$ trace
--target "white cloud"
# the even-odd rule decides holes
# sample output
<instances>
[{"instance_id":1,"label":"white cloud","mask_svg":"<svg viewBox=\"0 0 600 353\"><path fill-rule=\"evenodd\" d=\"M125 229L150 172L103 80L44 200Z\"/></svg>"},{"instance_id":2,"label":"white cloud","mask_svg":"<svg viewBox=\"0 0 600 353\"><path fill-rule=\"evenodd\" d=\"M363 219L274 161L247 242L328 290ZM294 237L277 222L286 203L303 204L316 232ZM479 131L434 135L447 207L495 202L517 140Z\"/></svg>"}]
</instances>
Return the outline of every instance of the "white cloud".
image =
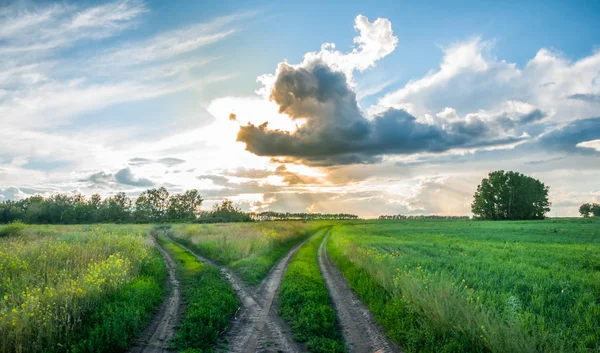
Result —
<instances>
[{"instance_id":1,"label":"white cloud","mask_svg":"<svg viewBox=\"0 0 600 353\"><path fill-rule=\"evenodd\" d=\"M595 149L595 150L600 152L600 139L595 139L597 140L594 140L582 142L576 145L576 147L585 148L590 148Z\"/></svg>"}]
</instances>

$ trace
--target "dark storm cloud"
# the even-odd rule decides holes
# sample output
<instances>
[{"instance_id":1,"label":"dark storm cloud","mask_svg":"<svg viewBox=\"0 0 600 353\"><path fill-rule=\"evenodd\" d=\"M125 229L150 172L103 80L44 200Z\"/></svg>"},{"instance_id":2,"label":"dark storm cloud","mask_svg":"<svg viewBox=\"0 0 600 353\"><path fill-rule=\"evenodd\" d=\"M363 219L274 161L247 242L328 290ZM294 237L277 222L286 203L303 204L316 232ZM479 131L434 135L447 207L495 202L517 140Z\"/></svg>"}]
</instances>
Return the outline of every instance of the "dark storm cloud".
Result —
<instances>
[{"instance_id":1,"label":"dark storm cloud","mask_svg":"<svg viewBox=\"0 0 600 353\"><path fill-rule=\"evenodd\" d=\"M585 102L596 103L600 103L600 94L573 94L568 97L569 99L585 101Z\"/></svg>"},{"instance_id":2,"label":"dark storm cloud","mask_svg":"<svg viewBox=\"0 0 600 353\"><path fill-rule=\"evenodd\" d=\"M121 170L114 174L114 177L117 182L121 184L133 186L149 187L154 185L154 183L148 179L144 178L139 178L134 175L129 168L125 168Z\"/></svg>"},{"instance_id":3,"label":"dark storm cloud","mask_svg":"<svg viewBox=\"0 0 600 353\"><path fill-rule=\"evenodd\" d=\"M355 93L348 84L344 74L333 70L325 64L317 62L300 67L296 67L283 63L279 65L278 72L271 94L271 99L279 105L279 111L295 119L306 119L306 123L292 133L280 130L272 130L268 128L267 123L260 125L249 124L240 128L237 140L246 143L246 150L261 156L283 157L282 161L301 161L313 165L336 165L378 162L384 154L408 154L420 152L442 152L454 148L467 148L505 144L520 141L517 137L511 136L498 138L497 128L478 118L468 122L447 123L442 127L419 122L414 116L403 110L390 109L370 120L365 117L358 106ZM513 123L523 124L543 118L544 114L537 110Z\"/></svg>"}]
</instances>

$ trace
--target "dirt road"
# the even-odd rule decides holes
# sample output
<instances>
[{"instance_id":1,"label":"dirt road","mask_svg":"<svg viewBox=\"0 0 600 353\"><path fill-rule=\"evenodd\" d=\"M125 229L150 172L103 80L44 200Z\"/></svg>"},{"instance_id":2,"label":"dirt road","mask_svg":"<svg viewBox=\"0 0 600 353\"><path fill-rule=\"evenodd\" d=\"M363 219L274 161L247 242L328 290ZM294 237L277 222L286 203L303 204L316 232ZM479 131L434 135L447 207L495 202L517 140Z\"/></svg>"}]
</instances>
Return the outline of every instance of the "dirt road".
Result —
<instances>
[{"instance_id":1,"label":"dirt road","mask_svg":"<svg viewBox=\"0 0 600 353\"><path fill-rule=\"evenodd\" d=\"M180 284L175 275L175 265L173 260L169 254L154 240L155 245L163 257L168 270L167 289L169 293L166 299L164 299L159 310L148 327L144 331L136 346L129 351L132 353L156 353L169 352L168 346L170 339L174 336L177 323L179 319L181 298Z\"/></svg>"},{"instance_id":2,"label":"dirt road","mask_svg":"<svg viewBox=\"0 0 600 353\"><path fill-rule=\"evenodd\" d=\"M330 234L329 232L320 245L318 254L319 266L334 304L348 350L351 353L401 353L398 349L386 339L382 329L376 322L368 309L360 301L358 297L350 288L342 274L337 268L327 253L326 246Z\"/></svg>"},{"instance_id":3,"label":"dirt road","mask_svg":"<svg viewBox=\"0 0 600 353\"><path fill-rule=\"evenodd\" d=\"M298 244L287 253L271 270L269 274L255 290L249 288L229 269L224 266L220 266L209 260L197 254L192 250L184 245L177 243L184 249L192 254L200 261L219 268L223 276L230 284L241 302L241 307L233 321L229 330L225 333L224 340L228 345L228 352L250 353L261 352L302 352L301 347L292 340L289 330L282 329L287 326L278 316L273 304L279 289L280 282L291 259L302 244Z\"/></svg>"}]
</instances>

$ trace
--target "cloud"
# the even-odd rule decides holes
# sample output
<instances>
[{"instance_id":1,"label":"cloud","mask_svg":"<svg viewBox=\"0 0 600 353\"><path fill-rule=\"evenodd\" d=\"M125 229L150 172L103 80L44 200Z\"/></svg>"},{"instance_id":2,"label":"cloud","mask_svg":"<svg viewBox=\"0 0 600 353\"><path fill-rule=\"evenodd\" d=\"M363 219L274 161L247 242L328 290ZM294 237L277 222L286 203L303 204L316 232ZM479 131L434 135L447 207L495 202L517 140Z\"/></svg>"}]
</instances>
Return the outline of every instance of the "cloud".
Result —
<instances>
[{"instance_id":1,"label":"cloud","mask_svg":"<svg viewBox=\"0 0 600 353\"><path fill-rule=\"evenodd\" d=\"M256 12L245 12L216 18L208 22L196 24L179 29L169 31L158 34L151 38L142 41L126 43L119 47L108 51L101 56L100 63L112 66L134 65L151 62L162 61L193 52L205 46L222 40L236 32L236 28L230 25L233 23L247 17L253 16Z\"/></svg>"},{"instance_id":2,"label":"cloud","mask_svg":"<svg viewBox=\"0 0 600 353\"><path fill-rule=\"evenodd\" d=\"M120 170L115 173L107 173L103 171L93 173L89 175L78 180L80 182L91 182L91 186L96 187L109 185L115 183L132 186L149 187L154 185L154 183L148 179L136 177L132 172L130 168L125 168Z\"/></svg>"},{"instance_id":3,"label":"cloud","mask_svg":"<svg viewBox=\"0 0 600 353\"><path fill-rule=\"evenodd\" d=\"M133 175L130 168L125 168L118 171L114 176L115 180L119 183L126 185L146 187L154 186L154 183L148 179L144 178L140 178Z\"/></svg>"},{"instance_id":4,"label":"cloud","mask_svg":"<svg viewBox=\"0 0 600 353\"><path fill-rule=\"evenodd\" d=\"M155 163L164 165L168 167L172 167L187 162L184 160L179 158L169 157L157 159L153 159L143 158L136 157L136 158L129 159L128 163L131 165L138 166L150 164L154 164Z\"/></svg>"},{"instance_id":5,"label":"cloud","mask_svg":"<svg viewBox=\"0 0 600 353\"><path fill-rule=\"evenodd\" d=\"M0 38L4 43L0 48L0 54L14 54L41 53L54 49L71 45L78 41L108 37L134 25L137 17L148 11L143 2L132 0L121 0L83 9L73 5L63 4L56 4L31 8L24 8L22 3L16 2L9 6L0 9L0 23L4 23L0 31Z\"/></svg>"},{"instance_id":6,"label":"cloud","mask_svg":"<svg viewBox=\"0 0 600 353\"><path fill-rule=\"evenodd\" d=\"M600 139L596 139L594 140L588 141L584 141L577 144L576 147L583 148L589 148L594 149L599 152L600 152Z\"/></svg>"},{"instance_id":7,"label":"cloud","mask_svg":"<svg viewBox=\"0 0 600 353\"><path fill-rule=\"evenodd\" d=\"M544 134L539 139L538 145L553 150L583 154L591 154L600 155L599 151L590 146L581 143L598 139L600 139L600 117L573 121L561 127Z\"/></svg>"},{"instance_id":8,"label":"cloud","mask_svg":"<svg viewBox=\"0 0 600 353\"><path fill-rule=\"evenodd\" d=\"M575 60L569 60L563 53L543 48L538 50L535 56L522 67L504 60L497 59L493 54L494 42L475 37L468 40L453 44L442 49L443 56L439 68L430 71L424 75L410 80L401 88L382 96L375 107L371 107L369 111L379 111L386 108L400 108L410 106L412 114L419 117L435 114L446 107L451 107L461 115L468 115L481 110L496 111L508 101L520 101L547 113L552 122L564 122L597 116L597 94L600 90L597 78L600 74L600 51L595 51L591 55Z\"/></svg>"},{"instance_id":9,"label":"cloud","mask_svg":"<svg viewBox=\"0 0 600 353\"><path fill-rule=\"evenodd\" d=\"M246 143L246 150L261 156L286 157L313 165L329 165L378 162L384 154L407 154L419 152L442 152L454 148L468 148L516 143L520 138L500 129L500 125L493 126L474 115L464 121L449 119L441 126L421 122L404 110L388 109L369 120L359 109L354 92L347 82L345 75L320 61L294 66L284 63L279 64L270 98L278 104L280 113L287 114L291 119L303 120L304 124L292 133L280 130L270 130L267 123L259 125L249 124L240 128L237 140ZM524 124L541 119L544 114L535 110L519 117L515 120L505 116L506 122Z\"/></svg>"},{"instance_id":10,"label":"cloud","mask_svg":"<svg viewBox=\"0 0 600 353\"><path fill-rule=\"evenodd\" d=\"M83 179L80 180L82 181L90 181L95 184L104 184L114 180L114 175L110 174L100 171L101 172L94 173L87 177Z\"/></svg>"},{"instance_id":11,"label":"cloud","mask_svg":"<svg viewBox=\"0 0 600 353\"><path fill-rule=\"evenodd\" d=\"M454 177L433 177L422 179L416 189L413 195L407 199L407 205L412 213L446 215L471 215L470 205L472 201L476 186L478 182L476 178L464 178L462 175L460 178Z\"/></svg>"},{"instance_id":12,"label":"cloud","mask_svg":"<svg viewBox=\"0 0 600 353\"><path fill-rule=\"evenodd\" d=\"M22 191L21 189L13 187L11 187L4 189L0 189L0 201L16 200L20 200L30 196L30 195Z\"/></svg>"},{"instance_id":13,"label":"cloud","mask_svg":"<svg viewBox=\"0 0 600 353\"><path fill-rule=\"evenodd\" d=\"M567 97L570 99L579 100L592 103L600 103L600 94L585 94L577 93L579 94L574 94Z\"/></svg>"}]
</instances>

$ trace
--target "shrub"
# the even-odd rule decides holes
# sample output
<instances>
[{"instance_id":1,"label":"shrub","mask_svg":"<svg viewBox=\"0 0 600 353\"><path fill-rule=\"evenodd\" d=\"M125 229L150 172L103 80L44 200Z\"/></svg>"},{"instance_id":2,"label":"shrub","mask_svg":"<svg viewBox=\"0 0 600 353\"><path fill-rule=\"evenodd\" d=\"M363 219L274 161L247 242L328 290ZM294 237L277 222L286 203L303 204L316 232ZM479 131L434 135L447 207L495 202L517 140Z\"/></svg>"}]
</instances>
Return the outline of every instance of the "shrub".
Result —
<instances>
[{"instance_id":1,"label":"shrub","mask_svg":"<svg viewBox=\"0 0 600 353\"><path fill-rule=\"evenodd\" d=\"M15 221L3 226L0 226L0 237L11 236L16 236L21 235L23 230L27 227L24 223L17 221Z\"/></svg>"}]
</instances>

